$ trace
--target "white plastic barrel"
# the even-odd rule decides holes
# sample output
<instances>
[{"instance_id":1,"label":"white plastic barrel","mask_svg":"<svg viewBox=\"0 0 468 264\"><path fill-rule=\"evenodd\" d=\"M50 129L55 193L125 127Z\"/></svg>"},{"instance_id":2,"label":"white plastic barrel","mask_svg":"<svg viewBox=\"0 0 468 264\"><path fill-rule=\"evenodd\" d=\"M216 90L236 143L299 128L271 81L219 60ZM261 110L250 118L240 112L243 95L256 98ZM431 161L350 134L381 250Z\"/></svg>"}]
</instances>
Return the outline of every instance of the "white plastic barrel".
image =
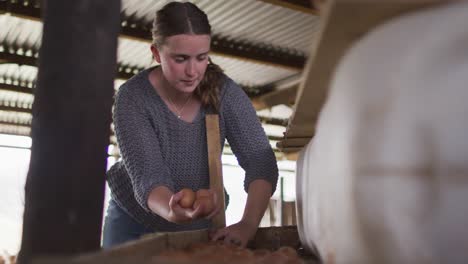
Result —
<instances>
[{"instance_id":1,"label":"white plastic barrel","mask_svg":"<svg viewBox=\"0 0 468 264\"><path fill-rule=\"evenodd\" d=\"M299 214L298 226L303 244L310 250L317 250L325 263L399 263L467 263L468 259L468 1L456 1L450 4L397 18L374 30L353 46L340 64L333 79L329 97L320 115L315 136L301 153L297 165L297 207Z\"/></svg>"}]
</instances>

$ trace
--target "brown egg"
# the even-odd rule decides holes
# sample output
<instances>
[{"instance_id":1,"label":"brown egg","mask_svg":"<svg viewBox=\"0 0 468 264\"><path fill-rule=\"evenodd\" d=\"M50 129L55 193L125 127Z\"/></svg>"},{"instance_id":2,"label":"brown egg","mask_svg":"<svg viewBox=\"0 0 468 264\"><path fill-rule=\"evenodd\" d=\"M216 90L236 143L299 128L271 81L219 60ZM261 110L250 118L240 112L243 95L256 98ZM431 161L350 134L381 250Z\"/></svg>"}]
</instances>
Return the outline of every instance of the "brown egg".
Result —
<instances>
[{"instance_id":1,"label":"brown egg","mask_svg":"<svg viewBox=\"0 0 468 264\"><path fill-rule=\"evenodd\" d=\"M215 209L214 206L215 206L213 200L210 196L200 196L202 197L198 197L193 204L193 208L196 209L200 206L202 207L202 211L201 215L203 216L207 216L208 215Z\"/></svg>"},{"instance_id":2,"label":"brown egg","mask_svg":"<svg viewBox=\"0 0 468 264\"><path fill-rule=\"evenodd\" d=\"M188 188L185 188L181 190L182 194L182 197L180 201L179 202L180 206L184 208L192 208L195 198L195 192Z\"/></svg>"},{"instance_id":3,"label":"brown egg","mask_svg":"<svg viewBox=\"0 0 468 264\"><path fill-rule=\"evenodd\" d=\"M198 199L200 197L207 197L211 196L211 194L208 189L199 189L196 193L196 198Z\"/></svg>"}]
</instances>

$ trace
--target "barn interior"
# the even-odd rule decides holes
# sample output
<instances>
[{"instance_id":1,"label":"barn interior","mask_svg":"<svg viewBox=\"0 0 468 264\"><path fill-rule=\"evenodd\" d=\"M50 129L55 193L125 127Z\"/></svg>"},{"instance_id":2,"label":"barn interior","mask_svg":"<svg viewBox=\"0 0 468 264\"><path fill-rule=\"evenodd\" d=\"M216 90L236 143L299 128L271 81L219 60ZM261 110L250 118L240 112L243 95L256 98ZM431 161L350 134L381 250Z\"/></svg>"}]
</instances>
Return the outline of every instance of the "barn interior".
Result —
<instances>
[{"instance_id":1,"label":"barn interior","mask_svg":"<svg viewBox=\"0 0 468 264\"><path fill-rule=\"evenodd\" d=\"M139 72L156 64L151 55L151 23L155 12L170 1L164 0L126 0L105 3L80 0L70 5L52 1L0 0L0 121L1 149L18 149L30 151L31 159L21 173L28 172L29 192L26 196L21 249L26 263L79 263L83 264L106 263L192 263L176 255L159 257L157 253L170 248L182 249L195 242L207 241L207 231L186 233L155 235L110 251L100 251L101 221L106 206L105 179L99 177L105 169L121 158L113 125L110 120L114 95L123 83ZM453 13L453 23L463 24L454 17L466 18L461 10L467 11L466 1L416 0L409 1L333 0L317 1L311 0L190 0L207 13L213 32L210 57L230 77L241 86L250 99L274 152L280 173L278 189L271 199L251 248L275 250L286 247L294 247L301 259L291 263L390 263L438 263L442 258L451 263L463 263L462 247L468 241L451 229L446 232L452 235L445 240L453 254L441 253L444 246L439 243L417 243L419 233L394 237L360 225L372 220L355 217L363 203L347 202L357 198L348 193L348 189L371 193L368 189L361 191L353 181L359 175L350 173L350 179L337 177L314 161L323 161L313 149L312 144L321 144L332 149L345 140L313 142L317 133L326 129L327 117L332 111L324 107L332 88L336 90L340 63L349 59L353 47L391 21L427 11L426 24L431 19L437 20L437 10L446 17ZM66 35L69 39L60 38L57 33L65 31L78 21L107 28L110 33L107 39L111 45L113 33L116 37L116 50L107 49L103 43L93 42L96 50L89 50L89 46L80 46L81 36L85 45L96 35L71 27L72 32L83 32L80 36ZM435 207L443 213L427 216L438 223L430 226L438 230L446 226L443 219L466 219L467 214L445 211L451 203L442 204L442 200L432 200L441 202ZM230 147L227 143L221 152L225 186L235 184L226 177L226 170L240 168ZM86 71L86 66L103 76L112 76L113 85L106 90L99 87L107 83ZM107 19L119 20L118 28L99 23L105 20L85 21L96 16L96 10ZM427 199L436 199L436 193L452 193L450 188L438 192L434 186L442 186L443 179L430 182L435 189L429 189ZM56 56L57 46L74 42L67 50L71 55ZM55 24L44 37L44 18ZM114 72L92 64L97 62L116 67ZM405 255L404 243L417 252L412 256ZM14 143L13 135L29 139L26 143ZM345 195L327 196L321 189L335 193L345 190ZM41 46L46 36L58 45ZM40 90L38 76L42 76L41 83L51 85L49 89ZM54 79L70 69L78 74ZM466 167L456 165L455 174L464 174ZM218 263L219 259L205 257L201 262ZM266 263L272 261L274 257L257 262L251 259L247 263ZM387 254L384 249L400 250L401 254ZM318 171L329 177L329 181L313 174ZM96 78L94 82L81 81L79 77ZM108 62L96 60L96 54L108 59ZM14 255L3 263L16 263ZM224 263L239 263L239 259L232 258ZM383 46L379 52L385 53L392 47ZM398 234L405 228L397 225ZM394 238L406 241L387 242ZM457 182L466 183L462 175ZM460 35L466 37L466 31L460 30ZM49 3L48 9L44 8L44 1ZM279 263L288 263L280 257ZM390 231L394 226L384 226ZM382 243L371 244L376 239ZM460 227L458 220L453 226ZM461 73L467 68L459 67Z\"/></svg>"}]
</instances>

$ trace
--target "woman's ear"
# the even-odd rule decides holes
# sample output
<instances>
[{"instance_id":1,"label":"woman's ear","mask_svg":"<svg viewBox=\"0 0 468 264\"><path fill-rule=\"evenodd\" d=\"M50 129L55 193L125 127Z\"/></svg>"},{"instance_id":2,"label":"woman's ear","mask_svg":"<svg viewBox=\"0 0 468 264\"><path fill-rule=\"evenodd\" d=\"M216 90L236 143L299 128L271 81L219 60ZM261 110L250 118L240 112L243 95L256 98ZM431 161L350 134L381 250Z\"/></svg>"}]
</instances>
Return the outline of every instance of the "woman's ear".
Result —
<instances>
[{"instance_id":1,"label":"woman's ear","mask_svg":"<svg viewBox=\"0 0 468 264\"><path fill-rule=\"evenodd\" d=\"M155 45L151 45L151 50L153 57L156 61L156 62L161 63L160 54L159 50L158 49Z\"/></svg>"}]
</instances>

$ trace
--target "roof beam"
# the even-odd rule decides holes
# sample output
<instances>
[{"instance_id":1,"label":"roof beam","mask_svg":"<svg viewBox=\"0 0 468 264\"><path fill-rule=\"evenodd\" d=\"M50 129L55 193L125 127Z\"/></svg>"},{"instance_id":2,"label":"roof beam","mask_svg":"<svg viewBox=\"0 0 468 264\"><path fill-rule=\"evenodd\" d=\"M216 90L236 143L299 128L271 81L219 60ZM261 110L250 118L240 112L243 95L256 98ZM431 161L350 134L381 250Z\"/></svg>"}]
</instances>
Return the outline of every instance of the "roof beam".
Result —
<instances>
[{"instance_id":1,"label":"roof beam","mask_svg":"<svg viewBox=\"0 0 468 264\"><path fill-rule=\"evenodd\" d=\"M260 1L290 9L297 11L315 15L319 14L318 10L312 6L312 4L310 0L260 0Z\"/></svg>"},{"instance_id":2,"label":"roof beam","mask_svg":"<svg viewBox=\"0 0 468 264\"><path fill-rule=\"evenodd\" d=\"M227 57L232 57L236 59L244 60L286 68L295 69L302 69L307 61L305 56L296 54L293 50L289 52L279 48L270 48L259 45L252 44L241 41L230 40L213 34L212 39L211 48L212 52ZM0 1L0 14L6 12L19 17L35 20L41 20L41 11L39 6L31 5L31 1L24 1L20 0L14 1L8 0ZM124 18L121 24L121 37L124 37L141 41L151 42L150 25L145 25L138 21L132 21ZM30 3L27 5L24 3Z\"/></svg>"},{"instance_id":3,"label":"roof beam","mask_svg":"<svg viewBox=\"0 0 468 264\"><path fill-rule=\"evenodd\" d=\"M12 63L16 63L21 62L22 65L36 66L37 59L32 56L21 55L14 53L10 53L3 51L5 52L0 52L0 59L6 60L8 62ZM127 79L134 75L136 71L137 72L142 69L137 69L120 65L119 64L117 76L118 78ZM7 84L0 84L0 89L3 90L11 91L29 94L33 94L33 89L26 87L19 86ZM259 117L260 121L265 124L277 125L282 126L286 126L288 122L288 119L268 118L263 117ZM28 113L32 113L32 109L28 108L24 108L0 105L0 110L18 112ZM247 87L243 87L245 91Z\"/></svg>"},{"instance_id":4,"label":"roof beam","mask_svg":"<svg viewBox=\"0 0 468 264\"><path fill-rule=\"evenodd\" d=\"M0 83L0 90L7 91L15 92L20 93L29 94L33 94L33 89L28 87L26 87L19 85L15 85L3 83Z\"/></svg>"},{"instance_id":5,"label":"roof beam","mask_svg":"<svg viewBox=\"0 0 468 264\"><path fill-rule=\"evenodd\" d=\"M20 128L24 128L31 129L31 124L20 123L8 121L0 121L0 134L16 135L21 136L31 136L27 133L17 131L15 132L10 131L8 132L2 131L2 125L8 126L12 126ZM109 156L119 157L120 155L115 136L114 132L111 129L110 144L114 145L114 152ZM297 157L291 156L287 154L281 152L279 149L273 148L275 155L278 159L283 159L285 158L291 160L297 160ZM14 111L18 109L9 107L1 107L0 105L0 110ZM268 136L269 140L277 141L282 139L282 137ZM223 155L229 155L227 148L224 148Z\"/></svg>"},{"instance_id":6,"label":"roof beam","mask_svg":"<svg viewBox=\"0 0 468 264\"><path fill-rule=\"evenodd\" d=\"M37 67L36 61L38 60L35 57L31 56L21 55L16 53L11 53L10 50L6 49L2 51L0 51L0 61L3 63L13 63L21 65L26 65L33 66Z\"/></svg>"},{"instance_id":7,"label":"roof beam","mask_svg":"<svg viewBox=\"0 0 468 264\"><path fill-rule=\"evenodd\" d=\"M0 105L0 111L7 111L12 112L25 113L32 114L32 109L30 108L23 108L15 106L12 106Z\"/></svg>"},{"instance_id":8,"label":"roof beam","mask_svg":"<svg viewBox=\"0 0 468 264\"><path fill-rule=\"evenodd\" d=\"M0 125L4 125L21 127L26 128L31 128L31 123L21 123L9 121L4 121L0 120ZM269 141L270 140L277 141L282 139L282 137L272 136L268 136ZM5 108L8 112L11 108L13 112L14 111L17 110L14 108L6 107ZM111 130L111 137L114 136L115 138L115 132L112 128ZM111 140L111 143L115 145L118 143L114 140ZM228 143L227 145L229 146Z\"/></svg>"},{"instance_id":9,"label":"roof beam","mask_svg":"<svg viewBox=\"0 0 468 264\"><path fill-rule=\"evenodd\" d=\"M275 156L279 159L283 159L285 158L291 160L297 160L297 157L289 155L289 154L281 152L277 149L273 149ZM120 158L120 151L118 146L116 142L111 142L109 143L115 147L109 155L111 157ZM27 134L19 132L2 132L1 130L1 126L0 127L0 134L3 134L17 136L29 136L31 135ZM0 125L9 125L14 126L28 128L30 128L30 126L12 123L8 123L0 121ZM23 147L4 145L0 145L0 147L11 148L28 149L32 149L29 147ZM223 155L235 155L228 151L227 152L226 144L223 153ZM223 163L223 166L234 166L236 165L225 163Z\"/></svg>"},{"instance_id":10,"label":"roof beam","mask_svg":"<svg viewBox=\"0 0 468 264\"><path fill-rule=\"evenodd\" d=\"M0 62L5 63L13 63L21 65L25 65L37 67L37 58L34 56L27 56L24 52L20 54L15 49L8 47L2 51L0 51ZM129 79L133 76L144 69L125 65L121 64L118 64L118 68L116 78L125 80ZM242 88L246 93L249 97L253 97L259 94L268 93L272 88L267 86L260 87L241 86ZM31 52L31 54L37 54L37 52Z\"/></svg>"},{"instance_id":11,"label":"roof beam","mask_svg":"<svg viewBox=\"0 0 468 264\"><path fill-rule=\"evenodd\" d=\"M11 50L7 48L3 51L0 51L0 60L4 63L13 63L21 65L25 65L37 67L37 58L34 56L29 56L22 54L20 54L14 50ZM138 68L119 64L117 73L116 78L124 79L128 79L137 73L144 69L142 68Z\"/></svg>"},{"instance_id":12,"label":"roof beam","mask_svg":"<svg viewBox=\"0 0 468 264\"><path fill-rule=\"evenodd\" d=\"M31 125L29 124L24 124L12 122L2 121L0 121L0 125L15 126L25 128L31 128Z\"/></svg>"},{"instance_id":13,"label":"roof beam","mask_svg":"<svg viewBox=\"0 0 468 264\"><path fill-rule=\"evenodd\" d=\"M41 18L41 12L39 6L37 5L38 1L30 1L18 0L14 1L10 0L0 0L0 14L5 13L10 13L16 15L16 16L28 19L40 20Z\"/></svg>"},{"instance_id":14,"label":"roof beam","mask_svg":"<svg viewBox=\"0 0 468 264\"><path fill-rule=\"evenodd\" d=\"M269 89L260 89L265 92L251 97L252 103L257 111L260 110L282 104L290 105L294 104L296 98L296 94L300 83L302 79L302 74L301 73L294 75L290 76L266 86Z\"/></svg>"},{"instance_id":15,"label":"roof beam","mask_svg":"<svg viewBox=\"0 0 468 264\"><path fill-rule=\"evenodd\" d=\"M274 118L268 117L259 116L260 122L264 124L274 125L281 126L286 126L288 123L289 119Z\"/></svg>"},{"instance_id":16,"label":"roof beam","mask_svg":"<svg viewBox=\"0 0 468 264\"><path fill-rule=\"evenodd\" d=\"M263 109L270 108L277 105L284 104L289 105L294 104L298 87L297 85L292 87L281 90L274 91L270 93L260 96L252 98L252 103L257 111Z\"/></svg>"},{"instance_id":17,"label":"roof beam","mask_svg":"<svg viewBox=\"0 0 468 264\"><path fill-rule=\"evenodd\" d=\"M271 118L265 117L259 117L261 123L272 125L286 126L288 122L288 119ZM28 108L19 107L15 106L4 105L0 105L0 110L5 111L15 112L26 113L32 114L32 108L28 107ZM32 89L27 88L32 92Z\"/></svg>"}]
</instances>

